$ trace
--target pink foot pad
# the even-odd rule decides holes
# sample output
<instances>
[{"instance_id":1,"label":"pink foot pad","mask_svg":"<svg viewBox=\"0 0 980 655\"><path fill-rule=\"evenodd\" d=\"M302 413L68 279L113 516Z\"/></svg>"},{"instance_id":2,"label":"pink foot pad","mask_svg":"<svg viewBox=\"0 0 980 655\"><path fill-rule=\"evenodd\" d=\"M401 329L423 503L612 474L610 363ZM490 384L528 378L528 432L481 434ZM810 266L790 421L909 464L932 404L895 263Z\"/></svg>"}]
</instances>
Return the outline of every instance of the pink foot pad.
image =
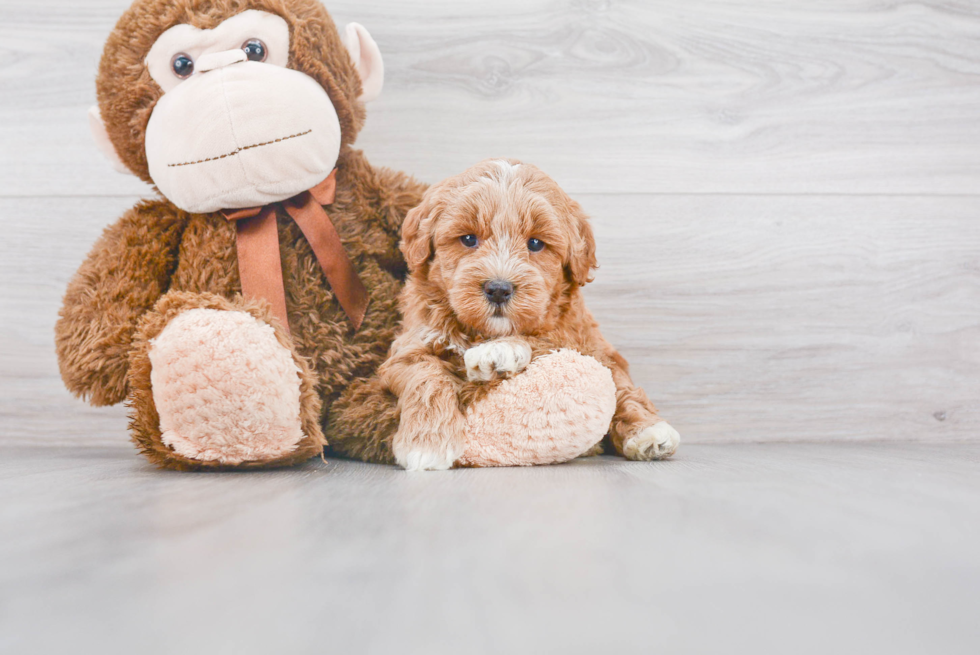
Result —
<instances>
[{"instance_id":1,"label":"pink foot pad","mask_svg":"<svg viewBox=\"0 0 980 655\"><path fill-rule=\"evenodd\" d=\"M536 359L519 375L504 381L481 401L470 406L467 412L467 448L458 463L464 466L524 466L550 464L568 461L584 453L600 441L607 432L615 410L616 392L610 371L593 358L568 349L562 349Z\"/></svg>"},{"instance_id":2,"label":"pink foot pad","mask_svg":"<svg viewBox=\"0 0 980 655\"><path fill-rule=\"evenodd\" d=\"M158 410L163 442L183 457L226 464L271 460L292 452L303 438L300 416L300 381L298 368L289 350L278 343L272 327L243 312L197 308L185 311L171 321L152 342L149 354L154 402Z\"/></svg>"}]
</instances>

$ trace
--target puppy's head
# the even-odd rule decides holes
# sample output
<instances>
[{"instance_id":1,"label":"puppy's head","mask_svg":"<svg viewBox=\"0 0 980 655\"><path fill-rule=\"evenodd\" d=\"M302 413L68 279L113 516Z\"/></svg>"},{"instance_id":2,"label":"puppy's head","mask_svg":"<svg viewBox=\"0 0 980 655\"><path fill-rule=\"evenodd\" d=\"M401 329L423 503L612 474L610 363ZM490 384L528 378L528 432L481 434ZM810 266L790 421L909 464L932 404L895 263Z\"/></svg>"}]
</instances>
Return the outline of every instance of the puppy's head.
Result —
<instances>
[{"instance_id":1,"label":"puppy's head","mask_svg":"<svg viewBox=\"0 0 980 655\"><path fill-rule=\"evenodd\" d=\"M429 189L418 207L409 212L403 225L401 246L414 282L426 296L429 303L441 303L468 329L489 336L503 336L547 329L560 312L562 298L589 281L596 265L594 237L583 210L550 178L534 166L511 160L488 160Z\"/></svg>"}]
</instances>

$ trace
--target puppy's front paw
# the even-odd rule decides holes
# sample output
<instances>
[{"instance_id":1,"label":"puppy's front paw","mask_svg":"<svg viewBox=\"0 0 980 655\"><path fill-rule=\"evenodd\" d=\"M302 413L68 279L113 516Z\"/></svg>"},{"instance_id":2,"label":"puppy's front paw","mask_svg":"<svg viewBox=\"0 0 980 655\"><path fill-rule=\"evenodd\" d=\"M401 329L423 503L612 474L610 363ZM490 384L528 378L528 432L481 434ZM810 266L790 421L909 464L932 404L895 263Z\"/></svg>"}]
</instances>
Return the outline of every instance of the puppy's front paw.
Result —
<instances>
[{"instance_id":1,"label":"puppy's front paw","mask_svg":"<svg viewBox=\"0 0 980 655\"><path fill-rule=\"evenodd\" d=\"M644 461L664 459L672 455L676 451L680 438L679 433L664 420L643 429L637 434L627 440L624 445L624 455L627 459Z\"/></svg>"},{"instance_id":2,"label":"puppy's front paw","mask_svg":"<svg viewBox=\"0 0 980 655\"><path fill-rule=\"evenodd\" d=\"M399 428L392 440L392 450L397 464L410 471L435 470L446 470L451 468L462 455L465 447L465 425L462 414L445 421L440 421L428 415L419 419L403 412Z\"/></svg>"},{"instance_id":3,"label":"puppy's front paw","mask_svg":"<svg viewBox=\"0 0 980 655\"><path fill-rule=\"evenodd\" d=\"M515 374L525 369L531 361L531 348L524 340L504 338L485 342L468 349L464 355L468 381L487 381L491 379L494 373L509 374Z\"/></svg>"}]
</instances>

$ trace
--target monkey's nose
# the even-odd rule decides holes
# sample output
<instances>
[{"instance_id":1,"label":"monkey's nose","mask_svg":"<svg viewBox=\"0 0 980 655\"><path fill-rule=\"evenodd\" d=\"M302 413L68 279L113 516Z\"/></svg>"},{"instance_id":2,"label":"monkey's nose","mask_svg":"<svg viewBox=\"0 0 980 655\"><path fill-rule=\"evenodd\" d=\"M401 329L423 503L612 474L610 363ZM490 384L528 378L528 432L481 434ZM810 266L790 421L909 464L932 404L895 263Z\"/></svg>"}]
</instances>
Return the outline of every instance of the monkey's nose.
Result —
<instances>
[{"instance_id":1,"label":"monkey's nose","mask_svg":"<svg viewBox=\"0 0 980 655\"><path fill-rule=\"evenodd\" d=\"M489 301L497 305L502 305L508 301L512 296L514 291L514 287L512 283L505 280L498 279L487 281L483 286L484 294Z\"/></svg>"},{"instance_id":2,"label":"monkey's nose","mask_svg":"<svg viewBox=\"0 0 980 655\"><path fill-rule=\"evenodd\" d=\"M247 61L247 55L240 47L239 49L203 54L195 63L195 71L199 73L203 73L225 67L233 64Z\"/></svg>"}]
</instances>

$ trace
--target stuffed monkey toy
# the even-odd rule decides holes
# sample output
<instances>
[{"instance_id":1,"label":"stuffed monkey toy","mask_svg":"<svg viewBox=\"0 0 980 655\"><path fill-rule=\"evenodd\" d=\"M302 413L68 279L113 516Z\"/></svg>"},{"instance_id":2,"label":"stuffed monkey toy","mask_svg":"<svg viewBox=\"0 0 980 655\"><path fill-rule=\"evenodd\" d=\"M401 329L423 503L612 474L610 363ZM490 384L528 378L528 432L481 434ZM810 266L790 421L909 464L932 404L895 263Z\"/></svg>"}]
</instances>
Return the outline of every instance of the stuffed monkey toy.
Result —
<instances>
[{"instance_id":1,"label":"stuffed monkey toy","mask_svg":"<svg viewBox=\"0 0 980 655\"><path fill-rule=\"evenodd\" d=\"M97 406L128 401L133 440L156 465L177 469L245 468L295 464L323 451L321 418L351 379L371 375L386 355L397 320L396 300L406 269L397 247L402 217L418 202L425 187L405 174L373 167L352 145L365 119L364 102L379 94L384 70L378 47L363 27L353 24L341 36L318 0L138 0L123 15L107 41L97 79L98 107L89 114L97 142L118 167L154 185L163 198L140 202L106 230L69 285L56 329L57 354L66 387Z\"/></svg>"},{"instance_id":2,"label":"stuffed monkey toy","mask_svg":"<svg viewBox=\"0 0 980 655\"><path fill-rule=\"evenodd\" d=\"M425 186L403 173L374 167L352 146L365 118L364 103L380 94L384 68L378 47L364 28L352 23L341 36L319 0L137 0L121 18L106 43L97 78L98 106L89 113L97 143L118 169L154 185L161 197L142 201L107 228L69 284L56 328L56 346L62 378L70 391L96 405L129 404L131 436L142 452L159 467L183 470L260 468L295 464L322 453L328 439L336 453L377 462L394 462L390 440L398 421L397 402L376 383L375 372L386 357L398 323L397 299L407 272L398 237L405 214L421 200ZM544 463L572 458L596 443L602 434L558 435L562 448L525 449L526 461L482 463ZM594 383L577 378L552 391L589 405ZM489 422L512 426L510 437L527 440L520 427L539 405L525 393L520 417Z\"/></svg>"}]
</instances>

